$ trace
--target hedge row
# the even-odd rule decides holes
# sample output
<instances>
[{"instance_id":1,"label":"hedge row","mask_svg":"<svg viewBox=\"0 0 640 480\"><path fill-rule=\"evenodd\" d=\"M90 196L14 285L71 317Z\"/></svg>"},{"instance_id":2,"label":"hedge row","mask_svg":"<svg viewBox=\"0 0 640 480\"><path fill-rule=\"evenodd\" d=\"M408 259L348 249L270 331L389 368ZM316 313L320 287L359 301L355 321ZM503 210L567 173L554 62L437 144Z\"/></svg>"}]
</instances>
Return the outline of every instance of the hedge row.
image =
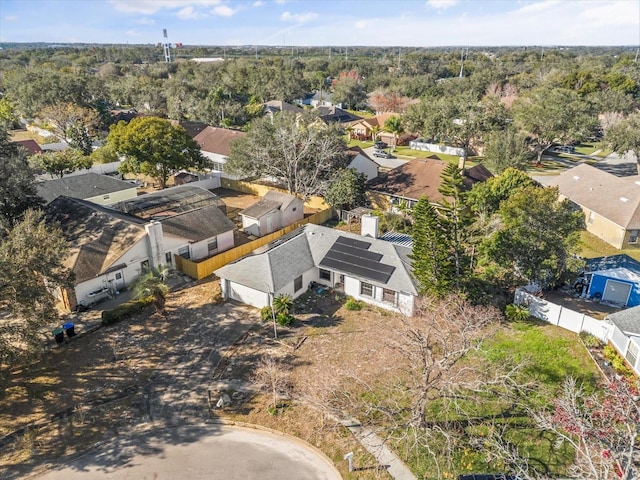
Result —
<instances>
[{"instance_id":1,"label":"hedge row","mask_svg":"<svg viewBox=\"0 0 640 480\"><path fill-rule=\"evenodd\" d=\"M135 300L130 300L121 304L110 310L106 310L102 312L102 319L101 321L102 325L107 326L133 316L141 312L148 306L152 304L152 297L144 297L146 298Z\"/></svg>"}]
</instances>

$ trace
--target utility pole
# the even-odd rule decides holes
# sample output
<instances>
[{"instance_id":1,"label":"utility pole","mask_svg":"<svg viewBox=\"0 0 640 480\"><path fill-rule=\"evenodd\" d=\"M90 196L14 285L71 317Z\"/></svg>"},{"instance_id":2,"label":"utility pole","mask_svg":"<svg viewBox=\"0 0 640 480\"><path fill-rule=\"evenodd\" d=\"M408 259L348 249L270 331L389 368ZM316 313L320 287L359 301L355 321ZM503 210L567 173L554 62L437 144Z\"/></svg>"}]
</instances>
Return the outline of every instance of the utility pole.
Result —
<instances>
[{"instance_id":1,"label":"utility pole","mask_svg":"<svg viewBox=\"0 0 640 480\"><path fill-rule=\"evenodd\" d=\"M257 61L258 57L258 48L256 44L255 49L255 58Z\"/></svg>"},{"instance_id":2,"label":"utility pole","mask_svg":"<svg viewBox=\"0 0 640 480\"><path fill-rule=\"evenodd\" d=\"M349 46L345 47L345 61L348 61L348 47Z\"/></svg>"},{"instance_id":3,"label":"utility pole","mask_svg":"<svg viewBox=\"0 0 640 480\"><path fill-rule=\"evenodd\" d=\"M400 69L401 52L401 47L399 47L398 50L398 66L397 68L399 72Z\"/></svg>"},{"instance_id":4,"label":"utility pole","mask_svg":"<svg viewBox=\"0 0 640 480\"><path fill-rule=\"evenodd\" d=\"M459 78L463 78L464 59L464 48L461 53L461 65L459 74Z\"/></svg>"}]
</instances>

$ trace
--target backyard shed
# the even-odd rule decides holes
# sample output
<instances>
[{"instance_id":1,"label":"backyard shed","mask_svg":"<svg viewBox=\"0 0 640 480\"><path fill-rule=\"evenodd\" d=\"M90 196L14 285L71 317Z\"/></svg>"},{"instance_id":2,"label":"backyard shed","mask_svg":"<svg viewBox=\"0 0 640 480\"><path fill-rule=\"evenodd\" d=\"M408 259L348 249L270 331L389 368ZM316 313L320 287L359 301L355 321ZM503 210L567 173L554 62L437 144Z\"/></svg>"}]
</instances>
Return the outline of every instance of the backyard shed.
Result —
<instances>
[{"instance_id":1,"label":"backyard shed","mask_svg":"<svg viewBox=\"0 0 640 480\"><path fill-rule=\"evenodd\" d=\"M588 287L586 294L589 298L593 298L604 302L627 307L640 305L640 264L625 254L589 260L587 264L587 271L585 275Z\"/></svg>"}]
</instances>

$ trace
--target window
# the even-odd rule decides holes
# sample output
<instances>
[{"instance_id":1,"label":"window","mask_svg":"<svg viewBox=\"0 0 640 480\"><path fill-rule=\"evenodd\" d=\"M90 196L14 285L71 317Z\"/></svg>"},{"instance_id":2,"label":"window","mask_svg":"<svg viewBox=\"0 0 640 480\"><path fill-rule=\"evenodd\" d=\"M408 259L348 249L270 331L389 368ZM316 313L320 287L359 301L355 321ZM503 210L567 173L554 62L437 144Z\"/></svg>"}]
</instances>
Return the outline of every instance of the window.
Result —
<instances>
[{"instance_id":1,"label":"window","mask_svg":"<svg viewBox=\"0 0 640 480\"><path fill-rule=\"evenodd\" d=\"M319 279L322 280L331 281L331 272L327 270L323 269L319 269Z\"/></svg>"},{"instance_id":2,"label":"window","mask_svg":"<svg viewBox=\"0 0 640 480\"><path fill-rule=\"evenodd\" d=\"M385 288L384 290L383 288L383 296L382 298L383 302L388 303L395 305L397 304L396 292Z\"/></svg>"},{"instance_id":3,"label":"window","mask_svg":"<svg viewBox=\"0 0 640 480\"><path fill-rule=\"evenodd\" d=\"M142 262L141 263L141 271L148 270L149 268L149 262L150 261L146 260Z\"/></svg>"},{"instance_id":4,"label":"window","mask_svg":"<svg viewBox=\"0 0 640 480\"><path fill-rule=\"evenodd\" d=\"M187 246L185 247L183 247L178 250L178 255L179 255L186 259L190 259L190 254L189 247Z\"/></svg>"},{"instance_id":5,"label":"window","mask_svg":"<svg viewBox=\"0 0 640 480\"><path fill-rule=\"evenodd\" d=\"M292 211L296 211L297 209L297 207L293 207L292 210Z\"/></svg>"},{"instance_id":6,"label":"window","mask_svg":"<svg viewBox=\"0 0 640 480\"><path fill-rule=\"evenodd\" d=\"M212 162L212 166L213 170L216 170L222 172L224 171L223 165L224 167L224 163L218 162Z\"/></svg>"},{"instance_id":7,"label":"window","mask_svg":"<svg viewBox=\"0 0 640 480\"><path fill-rule=\"evenodd\" d=\"M301 275L294 280L294 292L298 292L301 288L302 289L303 282L303 278Z\"/></svg>"},{"instance_id":8,"label":"window","mask_svg":"<svg viewBox=\"0 0 640 480\"><path fill-rule=\"evenodd\" d=\"M593 223L595 216L594 212L592 211L591 211L588 218L588 223L591 224Z\"/></svg>"},{"instance_id":9,"label":"window","mask_svg":"<svg viewBox=\"0 0 640 480\"><path fill-rule=\"evenodd\" d=\"M637 344L632 340L629 344L626 355L625 356L626 358L632 366L635 366L640 350Z\"/></svg>"},{"instance_id":10,"label":"window","mask_svg":"<svg viewBox=\"0 0 640 480\"><path fill-rule=\"evenodd\" d=\"M629 242L627 243L634 244L638 243L638 235L639 231L637 230L631 230L630 233Z\"/></svg>"},{"instance_id":11,"label":"window","mask_svg":"<svg viewBox=\"0 0 640 480\"><path fill-rule=\"evenodd\" d=\"M115 274L115 278L116 280L120 280L122 278L122 274L119 272Z\"/></svg>"},{"instance_id":12,"label":"window","mask_svg":"<svg viewBox=\"0 0 640 480\"><path fill-rule=\"evenodd\" d=\"M214 240L210 240L208 244L208 251L209 255L216 253L218 248L217 239L212 239Z\"/></svg>"},{"instance_id":13,"label":"window","mask_svg":"<svg viewBox=\"0 0 640 480\"><path fill-rule=\"evenodd\" d=\"M166 263L171 265L172 263L172 253L170 252L166 252L165 255L165 259Z\"/></svg>"},{"instance_id":14,"label":"window","mask_svg":"<svg viewBox=\"0 0 640 480\"><path fill-rule=\"evenodd\" d=\"M373 285L367 283L361 282L360 293L362 296L373 297Z\"/></svg>"}]
</instances>

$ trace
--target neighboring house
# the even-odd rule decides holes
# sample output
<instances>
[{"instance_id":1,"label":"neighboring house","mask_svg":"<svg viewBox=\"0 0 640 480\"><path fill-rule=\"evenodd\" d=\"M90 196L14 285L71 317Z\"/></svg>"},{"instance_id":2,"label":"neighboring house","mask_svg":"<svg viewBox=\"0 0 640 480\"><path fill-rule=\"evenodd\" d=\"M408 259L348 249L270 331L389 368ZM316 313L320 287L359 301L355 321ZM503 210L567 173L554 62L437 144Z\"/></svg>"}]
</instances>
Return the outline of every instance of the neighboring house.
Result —
<instances>
[{"instance_id":1,"label":"neighboring house","mask_svg":"<svg viewBox=\"0 0 640 480\"><path fill-rule=\"evenodd\" d=\"M54 152L59 151L64 151L70 148L69 144L65 142L56 142L52 143L46 143L40 146L43 151L50 151Z\"/></svg>"},{"instance_id":2,"label":"neighboring house","mask_svg":"<svg viewBox=\"0 0 640 480\"><path fill-rule=\"evenodd\" d=\"M393 116L399 116L395 113L386 112L370 118L361 119L354 121L349 124L352 130L352 137L361 140L373 140L374 132L377 132L376 140L385 140L381 138L386 121ZM393 135L389 134L392 139Z\"/></svg>"},{"instance_id":3,"label":"neighboring house","mask_svg":"<svg viewBox=\"0 0 640 480\"><path fill-rule=\"evenodd\" d=\"M412 208L422 196L426 196L433 203L440 202L444 197L439 191L442 180L441 176L448 163L441 161L436 155L423 159L415 159L380 175L376 178L368 182L368 195L374 208L388 210L401 203L405 203L407 207ZM481 165L463 170L464 184L469 190L476 183L485 181L493 176L490 171Z\"/></svg>"},{"instance_id":4,"label":"neighboring house","mask_svg":"<svg viewBox=\"0 0 640 480\"><path fill-rule=\"evenodd\" d=\"M156 198L134 210L145 217L140 216L75 198L60 196L45 207L47 221L59 224L65 237L71 246L70 254L65 264L74 274L74 287L69 297L70 309L78 304L90 304L107 295L111 295L131 284L145 267L156 267L160 265L173 265L175 254L194 260L202 259L233 247L235 224L230 221L215 202L205 202L202 196L196 199L189 195L187 190L164 198L164 203ZM148 194L137 198L148 197L153 194Z\"/></svg>"},{"instance_id":5,"label":"neighboring house","mask_svg":"<svg viewBox=\"0 0 640 480\"><path fill-rule=\"evenodd\" d=\"M335 106L332 102L332 98L331 94L324 90L320 90L306 95L297 103L314 107L328 107ZM343 107L341 103L335 105L340 108Z\"/></svg>"},{"instance_id":6,"label":"neighboring house","mask_svg":"<svg viewBox=\"0 0 640 480\"><path fill-rule=\"evenodd\" d=\"M231 145L234 140L245 135L242 131L208 126L195 136L194 139L199 145L204 156L211 160L213 169L224 173L224 167L231 150Z\"/></svg>"},{"instance_id":7,"label":"neighboring house","mask_svg":"<svg viewBox=\"0 0 640 480\"><path fill-rule=\"evenodd\" d=\"M349 148L346 152L350 160L350 162L347 168L354 168L357 172L365 175L367 181L371 180L377 177L379 173L379 165L368 156L360 147L355 146Z\"/></svg>"},{"instance_id":8,"label":"neighboring house","mask_svg":"<svg viewBox=\"0 0 640 480\"><path fill-rule=\"evenodd\" d=\"M260 237L268 234L292 224L304 218L304 205L302 199L293 195L271 190L265 194L261 200L241 211L240 214L244 231L249 234Z\"/></svg>"},{"instance_id":9,"label":"neighboring house","mask_svg":"<svg viewBox=\"0 0 640 480\"><path fill-rule=\"evenodd\" d=\"M549 186L558 186L560 197L567 199L579 207L585 214L586 230L618 249L631 248L638 248L638 239L640 231L640 175L618 177L584 163L562 173L548 182Z\"/></svg>"},{"instance_id":10,"label":"neighboring house","mask_svg":"<svg viewBox=\"0 0 640 480\"><path fill-rule=\"evenodd\" d=\"M272 100L263 104L265 114L272 116L277 113L285 111L290 111L296 113L302 113L304 110L300 107L281 100Z\"/></svg>"},{"instance_id":11,"label":"neighboring house","mask_svg":"<svg viewBox=\"0 0 640 480\"><path fill-rule=\"evenodd\" d=\"M609 333L609 342L617 349L619 353L630 365L638 376L640 373L640 306L634 307L610 314L605 319L605 323L612 326Z\"/></svg>"},{"instance_id":12,"label":"neighboring house","mask_svg":"<svg viewBox=\"0 0 640 480\"><path fill-rule=\"evenodd\" d=\"M361 119L361 117L350 113L336 106L318 106L313 110L323 122L328 123L341 123L345 124L351 122L356 121Z\"/></svg>"},{"instance_id":13,"label":"neighboring house","mask_svg":"<svg viewBox=\"0 0 640 480\"><path fill-rule=\"evenodd\" d=\"M94 173L86 173L79 175L67 176L60 178L44 181L36 183L38 195L44 199L46 203L51 202L61 195L82 199L101 205L110 205L133 198L137 197L137 186L129 182L111 176Z\"/></svg>"},{"instance_id":14,"label":"neighboring house","mask_svg":"<svg viewBox=\"0 0 640 480\"><path fill-rule=\"evenodd\" d=\"M615 256L601 257L587 260L586 268L581 281L582 287L583 296L619 306L635 306L640 305L640 263L627 255L613 255Z\"/></svg>"},{"instance_id":15,"label":"neighboring house","mask_svg":"<svg viewBox=\"0 0 640 480\"><path fill-rule=\"evenodd\" d=\"M260 308L270 305L274 297L283 294L296 298L307 291L310 282L317 282L366 303L409 316L413 314L415 302L418 292L411 273L409 256L412 249L382 240L366 237L312 224L308 224L261 248L259 253L254 252L213 272L219 277L224 298L231 299Z\"/></svg>"},{"instance_id":16,"label":"neighboring house","mask_svg":"<svg viewBox=\"0 0 640 480\"><path fill-rule=\"evenodd\" d=\"M31 139L23 140L14 141L13 143L20 145L27 150L29 155L33 155L38 154L44 152L40 146L36 141Z\"/></svg>"},{"instance_id":17,"label":"neighboring house","mask_svg":"<svg viewBox=\"0 0 640 480\"><path fill-rule=\"evenodd\" d=\"M176 124L184 128L187 133L191 138L195 137L206 128L209 126L206 123L194 121L183 121L181 122L171 121L172 124L176 125Z\"/></svg>"}]
</instances>

